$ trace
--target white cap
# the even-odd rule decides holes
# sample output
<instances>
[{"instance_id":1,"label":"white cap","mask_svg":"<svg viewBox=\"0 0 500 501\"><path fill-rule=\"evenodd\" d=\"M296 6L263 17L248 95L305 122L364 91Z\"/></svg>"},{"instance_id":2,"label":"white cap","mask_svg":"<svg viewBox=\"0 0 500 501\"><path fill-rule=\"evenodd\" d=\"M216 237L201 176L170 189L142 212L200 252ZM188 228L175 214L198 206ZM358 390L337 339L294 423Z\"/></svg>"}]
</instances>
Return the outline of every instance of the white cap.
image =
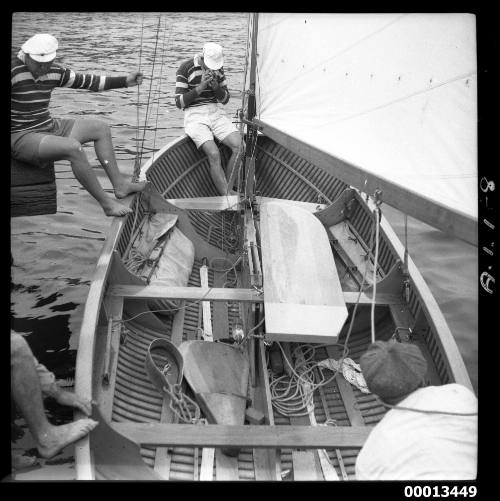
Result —
<instances>
[{"instance_id":1,"label":"white cap","mask_svg":"<svg viewBox=\"0 0 500 501\"><path fill-rule=\"evenodd\" d=\"M56 38L49 34L36 34L29 39L22 45L21 49L25 54L29 54L32 59L39 62L47 62L53 60L56 56L56 51L58 48L58 42Z\"/></svg>"},{"instance_id":2,"label":"white cap","mask_svg":"<svg viewBox=\"0 0 500 501\"><path fill-rule=\"evenodd\" d=\"M209 69L216 70L220 69L223 65L223 52L222 47L218 44L210 42L205 43L203 50L203 58L204 62Z\"/></svg>"}]
</instances>

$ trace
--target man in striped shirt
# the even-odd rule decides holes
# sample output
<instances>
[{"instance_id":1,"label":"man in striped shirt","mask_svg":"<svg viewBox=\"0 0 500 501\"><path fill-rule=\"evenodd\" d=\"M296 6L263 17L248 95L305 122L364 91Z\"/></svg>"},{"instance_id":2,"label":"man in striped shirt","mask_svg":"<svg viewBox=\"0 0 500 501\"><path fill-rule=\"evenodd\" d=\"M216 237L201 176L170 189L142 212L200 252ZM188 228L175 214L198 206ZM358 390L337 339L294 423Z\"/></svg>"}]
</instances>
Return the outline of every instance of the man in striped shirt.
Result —
<instances>
[{"instance_id":1,"label":"man in striped shirt","mask_svg":"<svg viewBox=\"0 0 500 501\"><path fill-rule=\"evenodd\" d=\"M123 216L132 210L104 192L82 148L82 144L92 141L98 158L110 179L116 198L123 198L130 194L144 189L145 183L132 183L119 172L114 152L110 130L106 123L93 119L64 119L52 118L49 112L49 104L53 88L60 87L98 91L140 85L142 81L142 74L137 72L115 77L76 73L70 69L54 63L58 42L51 34L37 34L24 43L21 49L11 63L11 154L15 159L42 167L49 162L59 160L69 160L75 177L100 204L107 216Z\"/></svg>"},{"instance_id":2,"label":"man in striped shirt","mask_svg":"<svg viewBox=\"0 0 500 501\"><path fill-rule=\"evenodd\" d=\"M182 63L177 72L176 77L175 102L177 107L184 110L184 125L186 134L195 142L196 146L204 151L209 160L211 177L219 193L223 195L236 194L232 189L235 174L234 169L240 149L240 136L235 126L220 107L218 103L225 105L229 100L230 96L227 86L223 68L223 54L221 45L209 42L204 45L203 54L198 54ZM219 149L214 141L214 137L231 148L232 153L227 165L225 174L222 167Z\"/></svg>"}]
</instances>

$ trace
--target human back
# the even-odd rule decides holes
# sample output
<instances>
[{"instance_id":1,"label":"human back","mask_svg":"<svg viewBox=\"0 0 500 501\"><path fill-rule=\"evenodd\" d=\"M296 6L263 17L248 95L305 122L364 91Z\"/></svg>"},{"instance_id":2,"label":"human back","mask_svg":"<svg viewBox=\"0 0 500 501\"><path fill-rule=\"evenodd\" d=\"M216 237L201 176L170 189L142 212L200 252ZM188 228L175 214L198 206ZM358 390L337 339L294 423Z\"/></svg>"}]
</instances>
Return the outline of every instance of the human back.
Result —
<instances>
[{"instance_id":1,"label":"human back","mask_svg":"<svg viewBox=\"0 0 500 501\"><path fill-rule=\"evenodd\" d=\"M360 366L368 388L390 409L380 422L373 429L356 459L356 480L469 480L476 478L477 468L477 398L467 387L455 383L438 386L427 386L427 363L418 345L411 342L404 343L393 340L373 342L360 359Z\"/></svg>"},{"instance_id":2,"label":"human back","mask_svg":"<svg viewBox=\"0 0 500 501\"><path fill-rule=\"evenodd\" d=\"M394 406L375 427L357 458L356 467L356 479L361 480L467 480L476 478L477 470L477 414L477 398L469 389L461 385L455 383L439 386L430 386L418 389Z\"/></svg>"}]
</instances>

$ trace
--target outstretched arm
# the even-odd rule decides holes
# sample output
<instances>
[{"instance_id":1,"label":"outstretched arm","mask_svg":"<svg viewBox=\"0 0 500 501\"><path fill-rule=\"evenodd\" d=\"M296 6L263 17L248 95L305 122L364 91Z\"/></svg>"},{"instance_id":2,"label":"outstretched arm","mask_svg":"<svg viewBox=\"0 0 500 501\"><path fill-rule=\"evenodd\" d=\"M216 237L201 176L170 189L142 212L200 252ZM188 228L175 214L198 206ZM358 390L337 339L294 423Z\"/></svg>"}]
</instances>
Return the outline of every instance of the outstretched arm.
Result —
<instances>
[{"instance_id":1,"label":"outstretched arm","mask_svg":"<svg viewBox=\"0 0 500 501\"><path fill-rule=\"evenodd\" d=\"M62 87L77 89L87 89L96 92L119 88L123 88L141 84L143 76L141 72L133 72L126 76L113 76L86 74L76 73L72 70L68 68L62 68L62 73L59 86Z\"/></svg>"}]
</instances>

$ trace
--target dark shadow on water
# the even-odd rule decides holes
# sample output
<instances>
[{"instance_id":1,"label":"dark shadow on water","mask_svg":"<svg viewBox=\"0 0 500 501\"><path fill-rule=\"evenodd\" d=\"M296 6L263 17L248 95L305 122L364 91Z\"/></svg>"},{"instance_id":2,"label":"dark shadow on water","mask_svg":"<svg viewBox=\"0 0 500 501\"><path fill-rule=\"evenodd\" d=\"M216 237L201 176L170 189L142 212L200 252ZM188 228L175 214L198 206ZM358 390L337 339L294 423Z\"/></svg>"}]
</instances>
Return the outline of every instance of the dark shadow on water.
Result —
<instances>
[{"instance_id":1,"label":"dark shadow on water","mask_svg":"<svg viewBox=\"0 0 500 501\"><path fill-rule=\"evenodd\" d=\"M16 318L11 315L11 329L20 333L31 333L25 337L36 358L50 370L54 373L57 379L65 379L74 377L76 354L76 350L69 350L69 341L71 334L69 327L70 314L58 315L48 318Z\"/></svg>"}]
</instances>

